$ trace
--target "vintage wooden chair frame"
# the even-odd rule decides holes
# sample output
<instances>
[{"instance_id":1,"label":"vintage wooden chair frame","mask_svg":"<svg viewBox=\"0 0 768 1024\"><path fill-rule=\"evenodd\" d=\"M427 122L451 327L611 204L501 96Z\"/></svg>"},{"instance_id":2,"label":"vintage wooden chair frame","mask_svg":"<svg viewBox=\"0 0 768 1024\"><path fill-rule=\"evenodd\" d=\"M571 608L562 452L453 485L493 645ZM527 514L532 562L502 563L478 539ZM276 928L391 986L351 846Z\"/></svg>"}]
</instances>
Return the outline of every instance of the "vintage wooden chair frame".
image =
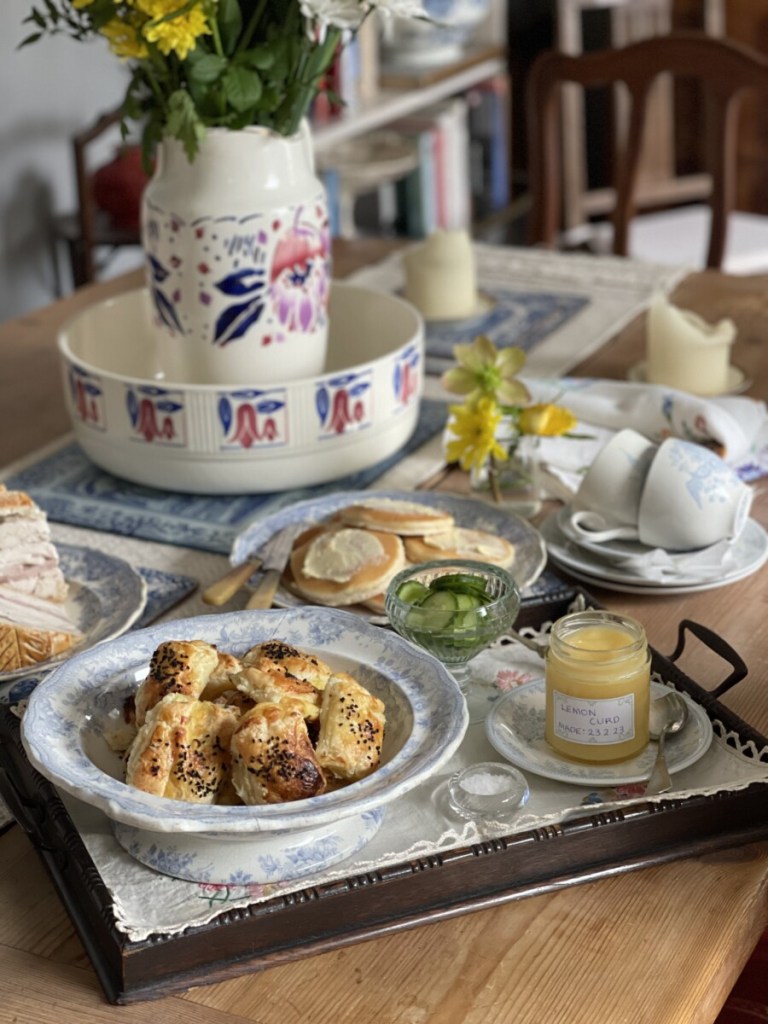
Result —
<instances>
[{"instance_id":1,"label":"vintage wooden chair frame","mask_svg":"<svg viewBox=\"0 0 768 1024\"><path fill-rule=\"evenodd\" d=\"M553 247L556 243L560 225L562 166L560 120L560 85L573 82L586 88L625 83L629 94L630 117L625 148L615 146L614 183L617 197L613 213L613 253L627 255L629 225L635 213L635 198L649 92L660 74L700 81L706 89L709 121L712 189L708 202L712 215L706 266L720 268L724 256L728 217L735 204L737 129L741 100L747 91L756 90L768 95L768 58L734 41L714 38L703 33L678 32L637 42L620 49L608 49L575 56L551 50L539 56L532 66L526 86L526 110L529 156L529 184L532 207L529 223L529 242Z\"/></svg>"}]
</instances>

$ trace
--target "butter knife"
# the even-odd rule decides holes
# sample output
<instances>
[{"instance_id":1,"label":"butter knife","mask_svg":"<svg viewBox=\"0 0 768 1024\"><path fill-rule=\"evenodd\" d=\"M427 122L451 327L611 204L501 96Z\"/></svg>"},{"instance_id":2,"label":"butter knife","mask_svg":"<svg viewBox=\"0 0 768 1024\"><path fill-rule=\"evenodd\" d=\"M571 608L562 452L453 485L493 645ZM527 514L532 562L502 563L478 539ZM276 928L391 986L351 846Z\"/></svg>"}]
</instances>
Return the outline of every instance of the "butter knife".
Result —
<instances>
[{"instance_id":1,"label":"butter knife","mask_svg":"<svg viewBox=\"0 0 768 1024\"><path fill-rule=\"evenodd\" d=\"M221 606L231 599L245 584L249 578L259 570L261 563L261 558L253 557L230 569L226 574L209 585L202 593L202 599L205 603L215 606Z\"/></svg>"},{"instance_id":2,"label":"butter knife","mask_svg":"<svg viewBox=\"0 0 768 1024\"><path fill-rule=\"evenodd\" d=\"M285 528L274 535L268 540L259 553L262 560L262 575L246 605L247 609L266 609L271 607L276 591L292 550L293 544L297 536L306 528L306 524L300 523Z\"/></svg>"}]
</instances>

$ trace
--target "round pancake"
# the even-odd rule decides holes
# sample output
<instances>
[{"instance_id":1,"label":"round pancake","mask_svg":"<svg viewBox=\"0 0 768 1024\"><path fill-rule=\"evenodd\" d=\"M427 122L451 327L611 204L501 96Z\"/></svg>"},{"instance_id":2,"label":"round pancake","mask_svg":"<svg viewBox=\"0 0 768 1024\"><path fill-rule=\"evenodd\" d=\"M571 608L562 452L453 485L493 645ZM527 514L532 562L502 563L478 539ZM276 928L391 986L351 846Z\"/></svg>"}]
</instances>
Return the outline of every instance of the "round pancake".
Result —
<instances>
[{"instance_id":1,"label":"round pancake","mask_svg":"<svg viewBox=\"0 0 768 1024\"><path fill-rule=\"evenodd\" d=\"M382 498L371 498L340 509L334 517L347 525L398 534L404 536L416 536L446 531L454 525L454 518L449 512L420 503L402 500Z\"/></svg>"},{"instance_id":2,"label":"round pancake","mask_svg":"<svg viewBox=\"0 0 768 1024\"><path fill-rule=\"evenodd\" d=\"M445 559L465 559L488 562L503 568L509 568L515 560L515 546L502 537L485 531L455 526L452 530L420 537L409 537L405 539L406 554L409 561L413 563Z\"/></svg>"},{"instance_id":3,"label":"round pancake","mask_svg":"<svg viewBox=\"0 0 768 1024\"><path fill-rule=\"evenodd\" d=\"M292 552L290 563L293 590L310 601L331 606L344 606L367 600L385 590L389 581L405 564L405 554L402 539L394 534L340 526L316 533L308 542Z\"/></svg>"}]
</instances>

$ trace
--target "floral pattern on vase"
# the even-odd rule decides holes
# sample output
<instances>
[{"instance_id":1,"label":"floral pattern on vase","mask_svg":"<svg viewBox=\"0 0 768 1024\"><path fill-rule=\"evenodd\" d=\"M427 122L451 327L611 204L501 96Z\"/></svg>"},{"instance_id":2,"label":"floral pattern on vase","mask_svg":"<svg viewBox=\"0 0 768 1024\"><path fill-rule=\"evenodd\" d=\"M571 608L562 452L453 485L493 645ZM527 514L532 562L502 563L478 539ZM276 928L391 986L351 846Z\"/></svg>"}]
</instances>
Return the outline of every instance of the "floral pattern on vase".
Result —
<instances>
[{"instance_id":1,"label":"floral pattern on vase","mask_svg":"<svg viewBox=\"0 0 768 1024\"><path fill-rule=\"evenodd\" d=\"M311 376L323 370L327 339L331 265L331 241L326 198L322 183L316 178L309 129L285 140L259 128L234 132L210 132L194 164L190 164L177 144L165 140L155 176L144 195L142 229L148 284L152 298L155 329L166 379L193 383L260 384Z\"/></svg>"}]
</instances>

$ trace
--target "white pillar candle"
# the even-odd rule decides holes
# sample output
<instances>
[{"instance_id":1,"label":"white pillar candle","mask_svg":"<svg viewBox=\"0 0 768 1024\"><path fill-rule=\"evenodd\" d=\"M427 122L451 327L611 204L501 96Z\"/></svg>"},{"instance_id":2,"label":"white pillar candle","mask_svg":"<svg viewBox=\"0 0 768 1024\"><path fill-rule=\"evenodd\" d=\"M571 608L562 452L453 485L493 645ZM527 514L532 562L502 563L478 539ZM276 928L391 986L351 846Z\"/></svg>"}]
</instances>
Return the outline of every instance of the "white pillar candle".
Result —
<instances>
[{"instance_id":1,"label":"white pillar candle","mask_svg":"<svg viewBox=\"0 0 768 1024\"><path fill-rule=\"evenodd\" d=\"M735 338L736 328L732 320L724 319L713 325L708 323L695 313L677 308L662 295L657 295L650 305L647 320L646 378L648 382L666 385L700 395L710 395L722 393L728 389L731 347Z\"/></svg>"},{"instance_id":2,"label":"white pillar candle","mask_svg":"<svg viewBox=\"0 0 768 1024\"><path fill-rule=\"evenodd\" d=\"M471 240L465 230L442 230L434 233L423 243L405 253L403 259L406 279L404 297L416 306L426 319L458 319L472 315L476 311L478 300L475 262Z\"/></svg>"}]
</instances>

